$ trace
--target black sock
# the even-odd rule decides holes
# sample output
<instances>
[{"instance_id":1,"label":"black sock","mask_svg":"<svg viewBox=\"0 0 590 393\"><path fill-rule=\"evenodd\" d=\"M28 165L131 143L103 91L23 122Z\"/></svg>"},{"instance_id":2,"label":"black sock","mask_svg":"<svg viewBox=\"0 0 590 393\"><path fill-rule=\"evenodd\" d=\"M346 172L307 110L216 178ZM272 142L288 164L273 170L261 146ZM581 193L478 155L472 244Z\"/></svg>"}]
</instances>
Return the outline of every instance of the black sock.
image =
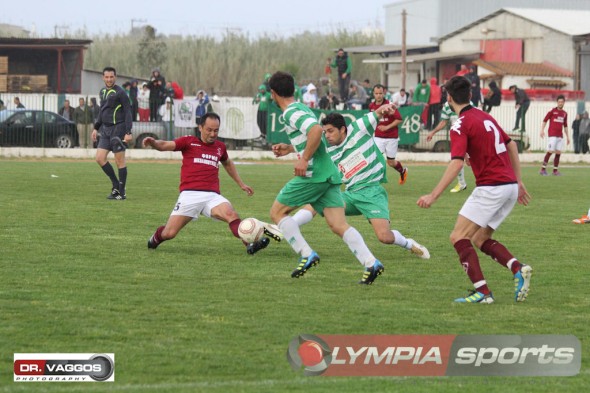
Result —
<instances>
[{"instance_id":1,"label":"black sock","mask_svg":"<svg viewBox=\"0 0 590 393\"><path fill-rule=\"evenodd\" d=\"M114 172L113 168L109 162L106 163L106 164L101 167L104 172L110 179L112 183L113 187L113 189L118 189L119 183L119 182Z\"/></svg>"},{"instance_id":2,"label":"black sock","mask_svg":"<svg viewBox=\"0 0 590 393\"><path fill-rule=\"evenodd\" d=\"M118 173L119 171L119 191L121 195L125 195L125 189L127 174L127 168L125 167L123 168L119 168Z\"/></svg>"}]
</instances>

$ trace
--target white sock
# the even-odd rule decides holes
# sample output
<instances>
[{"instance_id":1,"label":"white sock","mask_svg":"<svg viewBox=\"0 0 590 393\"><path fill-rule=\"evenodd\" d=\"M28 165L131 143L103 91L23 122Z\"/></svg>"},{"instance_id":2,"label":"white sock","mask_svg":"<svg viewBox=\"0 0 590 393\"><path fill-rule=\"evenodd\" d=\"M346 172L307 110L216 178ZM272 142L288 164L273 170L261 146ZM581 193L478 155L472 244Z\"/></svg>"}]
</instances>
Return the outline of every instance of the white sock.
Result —
<instances>
[{"instance_id":1,"label":"white sock","mask_svg":"<svg viewBox=\"0 0 590 393\"><path fill-rule=\"evenodd\" d=\"M392 232L394 236L394 245L396 245L404 248L410 251L414 244L412 240L413 239L408 239L403 236L400 232L396 230L392 230Z\"/></svg>"},{"instance_id":2,"label":"white sock","mask_svg":"<svg viewBox=\"0 0 590 393\"><path fill-rule=\"evenodd\" d=\"M590 218L590 210L589 208L587 216L588 215Z\"/></svg>"},{"instance_id":3,"label":"white sock","mask_svg":"<svg viewBox=\"0 0 590 393\"><path fill-rule=\"evenodd\" d=\"M313 214L309 210L303 209L301 209L295 213L292 217L295 221L300 227L310 222L313 218Z\"/></svg>"},{"instance_id":4,"label":"white sock","mask_svg":"<svg viewBox=\"0 0 590 393\"><path fill-rule=\"evenodd\" d=\"M346 230L342 238L352 252L361 264L366 267L370 267L374 265L376 259L366 245L361 235L354 227L351 227L347 230Z\"/></svg>"},{"instance_id":5,"label":"white sock","mask_svg":"<svg viewBox=\"0 0 590 393\"><path fill-rule=\"evenodd\" d=\"M466 186L466 183L464 173L464 168L462 168L459 173L457 177L458 179L458 181L461 186L461 187Z\"/></svg>"},{"instance_id":6,"label":"white sock","mask_svg":"<svg viewBox=\"0 0 590 393\"><path fill-rule=\"evenodd\" d=\"M279 222L278 227L282 232L284 237L296 253L303 257L307 257L312 254L312 250L306 241L303 237L300 231L298 224L294 221L292 217L286 216Z\"/></svg>"}]
</instances>

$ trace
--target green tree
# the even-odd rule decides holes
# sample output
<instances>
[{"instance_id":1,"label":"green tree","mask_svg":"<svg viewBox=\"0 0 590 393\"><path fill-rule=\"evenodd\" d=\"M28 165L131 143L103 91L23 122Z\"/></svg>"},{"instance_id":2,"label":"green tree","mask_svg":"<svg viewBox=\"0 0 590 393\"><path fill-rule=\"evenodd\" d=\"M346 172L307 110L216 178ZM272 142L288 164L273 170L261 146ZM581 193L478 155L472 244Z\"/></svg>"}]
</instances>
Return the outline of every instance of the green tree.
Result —
<instances>
[{"instance_id":1,"label":"green tree","mask_svg":"<svg viewBox=\"0 0 590 393\"><path fill-rule=\"evenodd\" d=\"M137 58L139 62L139 68L142 73L149 75L153 67L165 67L166 60L167 44L162 40L156 36L156 29L148 24L144 29L143 35L138 44L138 49Z\"/></svg>"}]
</instances>

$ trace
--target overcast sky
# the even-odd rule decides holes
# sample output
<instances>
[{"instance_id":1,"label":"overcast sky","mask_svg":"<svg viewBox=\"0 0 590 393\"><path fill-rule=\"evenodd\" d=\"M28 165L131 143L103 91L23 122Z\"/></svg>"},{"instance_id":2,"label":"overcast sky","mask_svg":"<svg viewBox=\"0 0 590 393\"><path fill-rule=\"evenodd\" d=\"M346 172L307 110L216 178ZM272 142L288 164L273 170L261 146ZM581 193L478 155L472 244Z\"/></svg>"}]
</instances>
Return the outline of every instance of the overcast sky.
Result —
<instances>
[{"instance_id":1,"label":"overcast sky","mask_svg":"<svg viewBox=\"0 0 590 393\"><path fill-rule=\"evenodd\" d=\"M162 0L158 1L140 0L100 1L92 0L6 0L0 7L0 23L18 25L44 38L53 37L56 30L59 37L63 36L63 31L75 32L83 28L91 35L108 33L127 33L132 25L137 26L149 24L155 27L159 33L169 34L208 35L219 37L229 29L243 33L255 38L265 32L285 36L293 35L306 30L325 33L344 28L357 31L367 27L383 27L385 10L383 5L395 2L395 0L314 0L274 1L252 0Z\"/></svg>"}]
</instances>

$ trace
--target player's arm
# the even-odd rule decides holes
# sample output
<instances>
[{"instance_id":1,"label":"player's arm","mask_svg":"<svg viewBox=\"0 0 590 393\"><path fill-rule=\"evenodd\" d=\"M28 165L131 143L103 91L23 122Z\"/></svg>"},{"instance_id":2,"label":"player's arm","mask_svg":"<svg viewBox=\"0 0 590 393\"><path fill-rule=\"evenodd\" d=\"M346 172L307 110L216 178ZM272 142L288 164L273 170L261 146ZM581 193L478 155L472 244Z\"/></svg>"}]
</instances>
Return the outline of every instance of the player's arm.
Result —
<instances>
[{"instance_id":1,"label":"player's arm","mask_svg":"<svg viewBox=\"0 0 590 393\"><path fill-rule=\"evenodd\" d=\"M300 157L297 161L295 165L295 176L305 176L309 162L317 150L320 144L323 131L322 127L318 123L311 127L311 128L307 134L307 141L306 146Z\"/></svg>"},{"instance_id":2,"label":"player's arm","mask_svg":"<svg viewBox=\"0 0 590 393\"><path fill-rule=\"evenodd\" d=\"M518 147L514 141L510 140L506 145L508 153L512 166L514 172L518 183L518 202L526 206L531 198L525 187L524 183L522 181L520 164L518 152Z\"/></svg>"},{"instance_id":3,"label":"player's arm","mask_svg":"<svg viewBox=\"0 0 590 393\"><path fill-rule=\"evenodd\" d=\"M293 146L289 144L284 143L280 143L272 146L272 151L276 158L277 157L281 157L286 155L290 153L295 153L295 150Z\"/></svg>"},{"instance_id":4,"label":"player's arm","mask_svg":"<svg viewBox=\"0 0 590 393\"><path fill-rule=\"evenodd\" d=\"M431 193L420 197L417 203L419 207L425 208L429 208L440 196L444 191L455 179L463 167L464 163L463 157L453 157L439 182L432 191Z\"/></svg>"},{"instance_id":5,"label":"player's arm","mask_svg":"<svg viewBox=\"0 0 590 393\"><path fill-rule=\"evenodd\" d=\"M568 146L570 144L570 140L568 132L568 128L569 127L565 126L563 128L563 133L565 134Z\"/></svg>"},{"instance_id":6,"label":"player's arm","mask_svg":"<svg viewBox=\"0 0 590 393\"><path fill-rule=\"evenodd\" d=\"M143 147L147 147L149 146L156 150L161 151L174 151L176 148L176 142L172 141L157 140L152 137L147 137L143 139Z\"/></svg>"},{"instance_id":7,"label":"player's arm","mask_svg":"<svg viewBox=\"0 0 590 393\"><path fill-rule=\"evenodd\" d=\"M545 130L544 132L547 122L545 119L542 124L540 135L541 138L544 138L545 136Z\"/></svg>"},{"instance_id":8,"label":"player's arm","mask_svg":"<svg viewBox=\"0 0 590 393\"><path fill-rule=\"evenodd\" d=\"M427 141L430 142L435 134L445 128L448 122L448 120L444 119L439 122L439 123L435 128L428 133L427 137Z\"/></svg>"},{"instance_id":9,"label":"player's arm","mask_svg":"<svg viewBox=\"0 0 590 393\"><path fill-rule=\"evenodd\" d=\"M231 158L221 162L224 168L228 174L241 189L246 192L248 196L252 196L254 192L252 188L244 183L241 178Z\"/></svg>"}]
</instances>

